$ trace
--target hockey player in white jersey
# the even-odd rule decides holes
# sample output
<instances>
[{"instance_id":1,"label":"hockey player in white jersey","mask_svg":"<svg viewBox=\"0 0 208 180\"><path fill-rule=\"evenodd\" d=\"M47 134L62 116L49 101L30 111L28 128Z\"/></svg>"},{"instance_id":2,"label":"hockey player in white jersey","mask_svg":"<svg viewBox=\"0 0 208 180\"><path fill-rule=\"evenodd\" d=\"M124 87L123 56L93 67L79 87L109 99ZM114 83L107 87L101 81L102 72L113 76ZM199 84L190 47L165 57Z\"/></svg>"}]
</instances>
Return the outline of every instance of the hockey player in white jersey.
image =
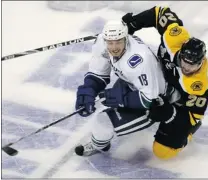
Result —
<instances>
[{"instance_id":1,"label":"hockey player in white jersey","mask_svg":"<svg viewBox=\"0 0 208 180\"><path fill-rule=\"evenodd\" d=\"M95 112L95 99L98 95L106 100L101 103L108 108L97 115L93 124L91 141L84 145L80 145L75 148L76 155L85 156L91 155L100 151L107 151L110 147L110 141L114 135L120 136L135 132L148 127L155 123L149 119L146 112L151 106L153 100L157 99L160 94L164 94L166 90L166 85L160 65L153 53L142 41L141 39L135 36L128 35L128 28L122 21L108 21L105 26L102 33L97 38L92 50L92 58L89 65L89 70L85 76L83 85L79 86L77 91L76 110L83 106L86 108L78 114L85 117ZM110 73L113 71L118 77L118 79L112 88L105 89L110 80Z\"/></svg>"}]
</instances>

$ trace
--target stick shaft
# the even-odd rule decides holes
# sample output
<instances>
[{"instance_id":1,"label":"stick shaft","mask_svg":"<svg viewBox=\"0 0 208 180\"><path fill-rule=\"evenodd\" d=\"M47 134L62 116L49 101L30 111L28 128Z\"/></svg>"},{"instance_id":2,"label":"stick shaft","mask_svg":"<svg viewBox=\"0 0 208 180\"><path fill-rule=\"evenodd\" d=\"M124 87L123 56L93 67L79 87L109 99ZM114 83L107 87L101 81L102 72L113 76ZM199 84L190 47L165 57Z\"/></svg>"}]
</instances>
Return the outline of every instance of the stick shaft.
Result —
<instances>
[{"instance_id":1,"label":"stick shaft","mask_svg":"<svg viewBox=\"0 0 208 180\"><path fill-rule=\"evenodd\" d=\"M40 132L52 126L53 125L54 125L72 116L78 113L85 108L83 108L83 107L74 112L68 115L53 122L37 130L36 131L29 134L23 137L22 137L14 142L12 142L4 146L4 147L13 145L14 144L15 144L20 141L31 136Z\"/></svg>"},{"instance_id":2,"label":"stick shaft","mask_svg":"<svg viewBox=\"0 0 208 180\"><path fill-rule=\"evenodd\" d=\"M2 61L8 60L19 57L32 54L45 51L48 50L55 49L59 47L63 47L68 45L75 44L91 40L96 39L98 35L97 34L93 36L88 36L84 37L71 40L59 43L46 46L30 50L22 52L9 55L2 57L1 60Z\"/></svg>"}]
</instances>

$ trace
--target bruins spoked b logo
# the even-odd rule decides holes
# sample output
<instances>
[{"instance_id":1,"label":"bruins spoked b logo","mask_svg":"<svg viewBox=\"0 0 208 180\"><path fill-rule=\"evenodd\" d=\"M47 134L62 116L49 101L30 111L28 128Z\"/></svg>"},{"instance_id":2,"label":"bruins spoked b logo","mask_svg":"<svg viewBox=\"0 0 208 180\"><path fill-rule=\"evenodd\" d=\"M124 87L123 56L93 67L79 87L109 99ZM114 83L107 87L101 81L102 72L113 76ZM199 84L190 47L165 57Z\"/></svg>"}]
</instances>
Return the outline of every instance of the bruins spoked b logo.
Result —
<instances>
[{"instance_id":1,"label":"bruins spoked b logo","mask_svg":"<svg viewBox=\"0 0 208 180\"><path fill-rule=\"evenodd\" d=\"M182 29L180 27L176 26L170 29L170 34L169 32L170 36L175 36L179 35L182 31Z\"/></svg>"},{"instance_id":2,"label":"bruins spoked b logo","mask_svg":"<svg viewBox=\"0 0 208 180\"><path fill-rule=\"evenodd\" d=\"M202 82L198 81L194 82L191 86L191 87L193 90L194 91L198 91L202 90L202 86L203 86Z\"/></svg>"}]
</instances>

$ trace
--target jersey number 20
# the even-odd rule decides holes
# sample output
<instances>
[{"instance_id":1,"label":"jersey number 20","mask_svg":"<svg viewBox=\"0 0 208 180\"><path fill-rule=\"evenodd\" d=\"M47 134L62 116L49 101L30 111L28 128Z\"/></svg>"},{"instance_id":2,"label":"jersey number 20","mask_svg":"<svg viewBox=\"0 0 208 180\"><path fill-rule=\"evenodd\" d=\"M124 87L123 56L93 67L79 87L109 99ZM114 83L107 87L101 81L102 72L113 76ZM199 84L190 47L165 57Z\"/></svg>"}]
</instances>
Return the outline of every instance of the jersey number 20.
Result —
<instances>
[{"instance_id":1,"label":"jersey number 20","mask_svg":"<svg viewBox=\"0 0 208 180\"><path fill-rule=\"evenodd\" d=\"M168 21L168 20L175 21L177 20L172 13L165 13L159 20L159 24L163 27L165 27Z\"/></svg>"},{"instance_id":2,"label":"jersey number 20","mask_svg":"<svg viewBox=\"0 0 208 180\"><path fill-rule=\"evenodd\" d=\"M189 98L190 99L186 102L186 106L191 107L195 105L197 107L204 107L207 101L208 100L204 97L198 97L195 95L189 95L188 99Z\"/></svg>"}]
</instances>

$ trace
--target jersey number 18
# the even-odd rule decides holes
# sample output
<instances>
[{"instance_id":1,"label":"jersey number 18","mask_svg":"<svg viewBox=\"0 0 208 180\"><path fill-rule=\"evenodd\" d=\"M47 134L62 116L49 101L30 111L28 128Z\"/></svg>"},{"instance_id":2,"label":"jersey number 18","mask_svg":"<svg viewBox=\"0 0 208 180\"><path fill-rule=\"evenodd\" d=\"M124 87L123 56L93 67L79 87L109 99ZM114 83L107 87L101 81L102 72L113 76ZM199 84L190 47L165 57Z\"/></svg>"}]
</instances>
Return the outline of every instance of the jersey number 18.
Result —
<instances>
[{"instance_id":1,"label":"jersey number 18","mask_svg":"<svg viewBox=\"0 0 208 180\"><path fill-rule=\"evenodd\" d=\"M142 74L137 78L139 78L141 85L144 86L144 85L147 86L148 84L147 78L146 74Z\"/></svg>"}]
</instances>

